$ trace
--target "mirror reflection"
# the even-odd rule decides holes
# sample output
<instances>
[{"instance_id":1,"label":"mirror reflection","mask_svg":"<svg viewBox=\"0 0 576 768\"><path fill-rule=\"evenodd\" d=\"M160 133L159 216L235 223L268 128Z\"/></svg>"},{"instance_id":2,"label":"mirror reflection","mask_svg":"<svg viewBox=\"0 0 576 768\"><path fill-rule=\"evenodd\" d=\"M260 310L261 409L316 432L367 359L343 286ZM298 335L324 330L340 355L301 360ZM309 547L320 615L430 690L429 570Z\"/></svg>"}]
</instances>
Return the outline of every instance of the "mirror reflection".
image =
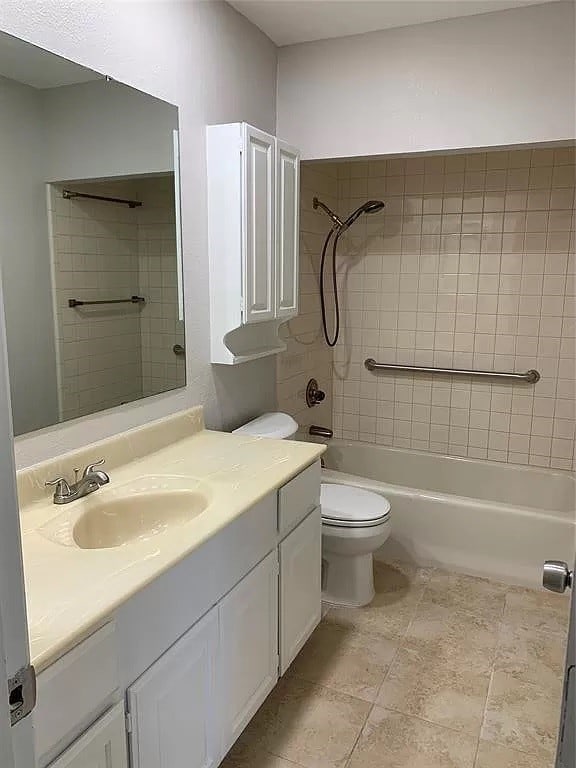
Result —
<instances>
[{"instance_id":1,"label":"mirror reflection","mask_svg":"<svg viewBox=\"0 0 576 768\"><path fill-rule=\"evenodd\" d=\"M185 385L184 334L176 168L178 112L174 106L8 36L0 34L0 260L5 310L14 431L20 434Z\"/></svg>"}]
</instances>

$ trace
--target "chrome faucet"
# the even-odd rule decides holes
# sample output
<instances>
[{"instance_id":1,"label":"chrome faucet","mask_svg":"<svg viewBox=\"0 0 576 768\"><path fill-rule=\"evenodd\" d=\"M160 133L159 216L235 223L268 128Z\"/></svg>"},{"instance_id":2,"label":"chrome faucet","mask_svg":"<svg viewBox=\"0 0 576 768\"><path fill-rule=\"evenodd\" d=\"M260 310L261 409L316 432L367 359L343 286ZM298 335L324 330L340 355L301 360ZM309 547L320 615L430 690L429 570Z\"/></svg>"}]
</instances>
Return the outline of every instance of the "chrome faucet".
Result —
<instances>
[{"instance_id":1,"label":"chrome faucet","mask_svg":"<svg viewBox=\"0 0 576 768\"><path fill-rule=\"evenodd\" d=\"M75 470L76 478L74 483L70 484L64 477L60 477L45 483L45 486L56 486L53 498L54 505L66 504L88 495L97 490L102 486L110 482L110 478L106 472L95 468L105 463L105 459L101 459L89 465L83 470L80 480L78 478L79 470Z\"/></svg>"}]
</instances>

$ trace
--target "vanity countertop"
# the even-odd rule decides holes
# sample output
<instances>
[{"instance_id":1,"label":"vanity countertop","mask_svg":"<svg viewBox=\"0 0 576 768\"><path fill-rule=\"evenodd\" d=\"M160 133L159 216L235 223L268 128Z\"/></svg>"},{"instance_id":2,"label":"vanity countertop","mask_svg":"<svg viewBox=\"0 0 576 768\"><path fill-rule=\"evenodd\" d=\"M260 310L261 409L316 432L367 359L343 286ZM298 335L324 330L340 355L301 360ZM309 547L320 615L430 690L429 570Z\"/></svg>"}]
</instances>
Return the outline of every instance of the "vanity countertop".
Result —
<instances>
[{"instance_id":1,"label":"vanity countertop","mask_svg":"<svg viewBox=\"0 0 576 768\"><path fill-rule=\"evenodd\" d=\"M19 489L31 659L38 672L44 669L112 615L121 604L268 494L273 492L316 460L326 450L323 445L301 442L272 440L204 430L200 408L124 434L19 473ZM179 478L209 489L209 507L193 520L125 545L103 549L79 549L67 533L67 521L95 499L103 501L123 486L151 478L158 480ZM59 507L52 503L51 490L44 488L44 482L60 474L71 475L70 468L101 457L106 457L111 483L89 496Z\"/></svg>"}]
</instances>

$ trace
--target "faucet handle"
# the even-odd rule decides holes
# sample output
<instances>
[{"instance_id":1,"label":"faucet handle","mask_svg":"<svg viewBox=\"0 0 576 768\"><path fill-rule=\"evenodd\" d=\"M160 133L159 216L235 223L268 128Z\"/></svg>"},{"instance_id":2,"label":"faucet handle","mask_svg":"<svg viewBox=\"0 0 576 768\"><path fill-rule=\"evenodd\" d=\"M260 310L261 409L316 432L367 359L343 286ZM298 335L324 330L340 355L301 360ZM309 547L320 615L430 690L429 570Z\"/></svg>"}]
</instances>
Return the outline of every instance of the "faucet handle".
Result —
<instances>
[{"instance_id":1,"label":"faucet handle","mask_svg":"<svg viewBox=\"0 0 576 768\"><path fill-rule=\"evenodd\" d=\"M72 495L72 491L67 481L64 477L60 477L53 480L48 481L44 482L46 487L51 486L56 486L56 489L54 495L55 498L64 498Z\"/></svg>"},{"instance_id":2,"label":"faucet handle","mask_svg":"<svg viewBox=\"0 0 576 768\"><path fill-rule=\"evenodd\" d=\"M89 474L90 474L94 471L97 466L102 466L105 462L105 460L106 459L102 458L98 460L97 461L87 465L83 472L82 477L84 478Z\"/></svg>"}]
</instances>

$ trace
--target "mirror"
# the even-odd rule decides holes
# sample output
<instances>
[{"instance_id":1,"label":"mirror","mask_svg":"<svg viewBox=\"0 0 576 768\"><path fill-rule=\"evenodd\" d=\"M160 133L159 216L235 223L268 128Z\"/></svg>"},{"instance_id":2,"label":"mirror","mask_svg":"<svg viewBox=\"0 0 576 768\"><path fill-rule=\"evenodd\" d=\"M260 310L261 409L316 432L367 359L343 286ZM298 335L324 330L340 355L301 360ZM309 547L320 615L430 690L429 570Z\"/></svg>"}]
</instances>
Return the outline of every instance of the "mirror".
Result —
<instances>
[{"instance_id":1,"label":"mirror","mask_svg":"<svg viewBox=\"0 0 576 768\"><path fill-rule=\"evenodd\" d=\"M4 299L14 430L17 435L185 385L184 335L177 157L178 108L5 34L0 34L0 263Z\"/></svg>"}]
</instances>

